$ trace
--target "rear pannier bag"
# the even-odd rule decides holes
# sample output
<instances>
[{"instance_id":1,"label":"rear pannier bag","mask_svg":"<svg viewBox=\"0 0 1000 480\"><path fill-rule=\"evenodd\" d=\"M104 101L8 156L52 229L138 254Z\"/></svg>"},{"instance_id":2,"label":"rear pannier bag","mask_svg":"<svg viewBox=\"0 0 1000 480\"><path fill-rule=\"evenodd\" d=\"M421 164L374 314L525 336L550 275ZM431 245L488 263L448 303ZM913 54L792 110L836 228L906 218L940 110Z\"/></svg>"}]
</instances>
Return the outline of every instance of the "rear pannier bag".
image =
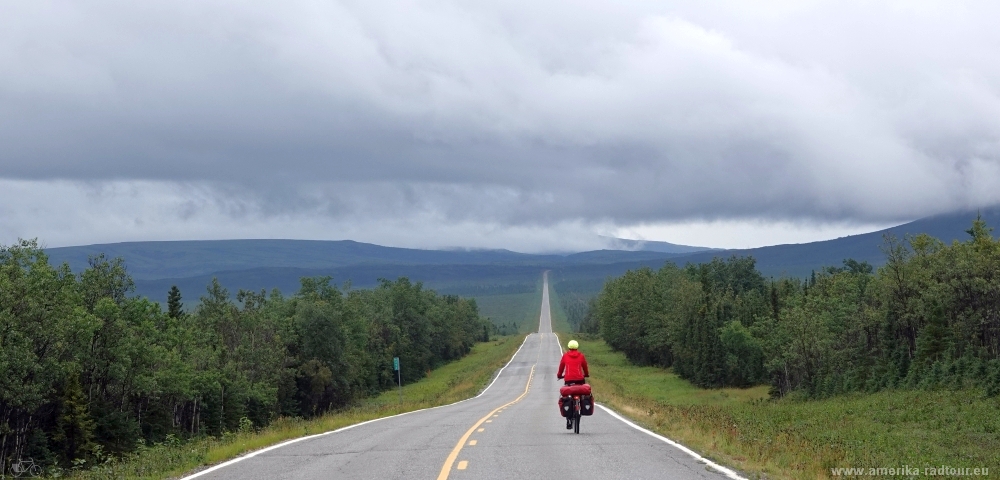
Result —
<instances>
[{"instance_id":1,"label":"rear pannier bag","mask_svg":"<svg viewBox=\"0 0 1000 480\"><path fill-rule=\"evenodd\" d=\"M593 414L595 407L590 384L582 384L580 385L574 385L564 386L560 388L560 392L561 396L558 402L561 416L566 417L571 416L572 402L572 396L577 395L581 397L581 415L588 416Z\"/></svg>"},{"instance_id":2,"label":"rear pannier bag","mask_svg":"<svg viewBox=\"0 0 1000 480\"><path fill-rule=\"evenodd\" d=\"M558 401L561 416L565 417L569 417L571 412L572 404L572 397L560 397Z\"/></svg>"}]
</instances>

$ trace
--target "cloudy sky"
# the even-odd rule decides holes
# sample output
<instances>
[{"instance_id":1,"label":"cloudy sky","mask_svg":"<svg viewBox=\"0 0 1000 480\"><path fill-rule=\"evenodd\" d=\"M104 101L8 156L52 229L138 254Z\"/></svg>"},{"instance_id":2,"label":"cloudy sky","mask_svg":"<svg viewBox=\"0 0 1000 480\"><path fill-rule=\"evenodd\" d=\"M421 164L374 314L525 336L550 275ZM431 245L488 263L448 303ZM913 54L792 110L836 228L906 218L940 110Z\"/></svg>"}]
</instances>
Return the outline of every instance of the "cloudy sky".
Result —
<instances>
[{"instance_id":1,"label":"cloudy sky","mask_svg":"<svg viewBox=\"0 0 1000 480\"><path fill-rule=\"evenodd\" d=\"M718 247L735 247L806 241L862 232L928 215L1000 202L1000 2L856 2L476 1L307 1L153 0L138 2L7 0L0 3L0 245L35 236L50 246L141 240L244 238L352 239L397 246L509 248L528 252L598 248L596 233Z\"/></svg>"}]
</instances>

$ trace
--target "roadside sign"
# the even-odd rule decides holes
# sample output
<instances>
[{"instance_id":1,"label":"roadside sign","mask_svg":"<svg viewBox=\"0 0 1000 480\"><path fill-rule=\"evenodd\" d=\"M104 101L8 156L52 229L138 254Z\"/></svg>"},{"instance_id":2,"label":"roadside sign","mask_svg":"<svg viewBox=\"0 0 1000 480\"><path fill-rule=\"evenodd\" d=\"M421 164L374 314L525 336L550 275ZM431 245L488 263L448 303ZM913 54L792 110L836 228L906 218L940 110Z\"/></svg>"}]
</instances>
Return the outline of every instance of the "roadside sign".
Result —
<instances>
[{"instance_id":1,"label":"roadside sign","mask_svg":"<svg viewBox=\"0 0 1000 480\"><path fill-rule=\"evenodd\" d=\"M400 368L399 357L393 357L393 363L394 369L397 373L397 381L399 388L399 399L401 405L402 403L401 377L401 372Z\"/></svg>"}]
</instances>

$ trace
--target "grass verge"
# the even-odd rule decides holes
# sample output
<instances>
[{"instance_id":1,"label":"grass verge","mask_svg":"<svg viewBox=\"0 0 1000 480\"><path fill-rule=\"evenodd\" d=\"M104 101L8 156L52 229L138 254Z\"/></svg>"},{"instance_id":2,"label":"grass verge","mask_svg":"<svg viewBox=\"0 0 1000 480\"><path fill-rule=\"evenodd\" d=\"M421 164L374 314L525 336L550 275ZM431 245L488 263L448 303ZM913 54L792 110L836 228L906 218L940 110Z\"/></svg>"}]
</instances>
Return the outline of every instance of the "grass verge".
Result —
<instances>
[{"instance_id":1,"label":"grass verge","mask_svg":"<svg viewBox=\"0 0 1000 480\"><path fill-rule=\"evenodd\" d=\"M714 460L737 468L752 478L794 479L813 478L833 478L832 468L899 468L905 466L919 469L922 475L925 467L986 468L1000 473L1000 399L983 397L980 391L896 391L851 395L822 400L768 399L766 386L743 389L700 389L681 379L668 370L631 365L622 354L611 351L603 341L582 339L581 350L587 355L593 387L598 400L646 427L682 443ZM911 478L906 476L875 475L863 478Z\"/></svg>"},{"instance_id":2,"label":"grass verge","mask_svg":"<svg viewBox=\"0 0 1000 480\"><path fill-rule=\"evenodd\" d=\"M163 443L141 448L135 453L123 459L112 459L102 465L63 473L70 478L89 479L146 478L176 478L202 467L219 463L246 453L291 439L333 430L356 423L415 410L448 404L475 396L487 385L496 371L507 363L524 339L525 335L517 335L477 344L467 356L432 371L427 378L402 388L402 402L398 390L392 390L359 402L355 406L311 420L283 418L258 431L247 430L217 438L203 438L187 441L170 438Z\"/></svg>"},{"instance_id":3,"label":"grass verge","mask_svg":"<svg viewBox=\"0 0 1000 480\"><path fill-rule=\"evenodd\" d=\"M568 321L566 314L557 292L551 281L549 287L550 312L553 332L567 333L567 334L572 332L572 328Z\"/></svg>"}]
</instances>

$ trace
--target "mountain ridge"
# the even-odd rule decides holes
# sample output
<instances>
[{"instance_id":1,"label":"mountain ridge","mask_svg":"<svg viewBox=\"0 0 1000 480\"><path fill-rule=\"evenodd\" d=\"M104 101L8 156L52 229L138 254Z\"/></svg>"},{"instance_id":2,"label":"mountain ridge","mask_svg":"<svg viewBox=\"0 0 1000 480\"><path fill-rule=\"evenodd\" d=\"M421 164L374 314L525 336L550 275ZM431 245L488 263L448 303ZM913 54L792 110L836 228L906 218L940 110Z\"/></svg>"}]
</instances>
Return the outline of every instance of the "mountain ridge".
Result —
<instances>
[{"instance_id":1,"label":"mountain ridge","mask_svg":"<svg viewBox=\"0 0 1000 480\"><path fill-rule=\"evenodd\" d=\"M593 287L609 276L619 275L626 270L646 266L657 268L667 261L679 264L708 262L717 257L754 256L760 271L767 276L806 276L824 266L838 266L846 258L865 261L877 267L885 262L880 248L885 234L893 234L900 238L908 234L926 233L946 242L965 239L967 230L978 213L990 225L1000 225L1000 206L928 217L874 232L809 243L777 245L747 249L711 250L672 253L654 250L596 250L563 255L521 253L500 249L472 249L426 250L383 246L347 240L332 241L251 239L237 240L131 242L45 249L53 264L68 263L77 272L86 267L87 256L102 253L110 257L123 257L136 282L138 294L160 300L171 284L184 284L187 292L194 287L200 292L215 276L232 291L242 288L255 290L277 288L287 292L296 290L300 276L331 276L338 282L350 281L358 286L373 286L379 278L393 279L403 275L424 282L429 286L446 290L462 283L485 285L530 283L540 270L552 269L559 278L580 280ZM665 242L651 243L618 238L628 247L672 248L679 246Z\"/></svg>"},{"instance_id":2,"label":"mountain ridge","mask_svg":"<svg viewBox=\"0 0 1000 480\"><path fill-rule=\"evenodd\" d=\"M892 235L901 240L907 235L927 234L946 243L968 239L967 231L978 214L988 225L1000 226L1000 206L974 210L967 210L927 217L878 231L820 241L797 244L787 244L744 249L733 249L709 252L700 252L675 258L681 262L699 263L709 261L715 257L752 256L756 259L758 268L764 275L777 277L782 275L803 277L824 266L840 266L844 259L851 258L860 261L866 261L876 267L881 266L885 261L881 248L885 235Z\"/></svg>"}]
</instances>

